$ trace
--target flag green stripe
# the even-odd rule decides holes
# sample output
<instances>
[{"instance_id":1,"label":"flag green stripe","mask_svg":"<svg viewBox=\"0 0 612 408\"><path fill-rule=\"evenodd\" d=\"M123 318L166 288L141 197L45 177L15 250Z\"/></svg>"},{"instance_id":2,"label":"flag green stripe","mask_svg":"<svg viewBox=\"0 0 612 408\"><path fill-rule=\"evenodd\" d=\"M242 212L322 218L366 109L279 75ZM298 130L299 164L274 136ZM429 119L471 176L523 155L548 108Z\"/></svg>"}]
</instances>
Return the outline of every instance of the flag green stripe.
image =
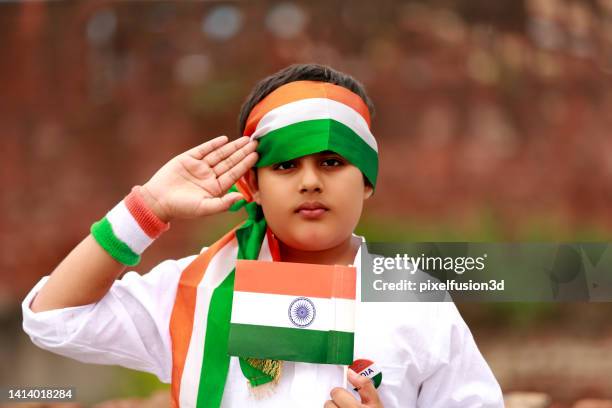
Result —
<instances>
[{"instance_id":1,"label":"flag green stripe","mask_svg":"<svg viewBox=\"0 0 612 408\"><path fill-rule=\"evenodd\" d=\"M241 324L232 323L230 329L228 353L243 357L266 358L280 360L297 361L313 363L350 365L353 361L354 333L335 331L327 331Z\"/></svg>"},{"instance_id":2,"label":"flag green stripe","mask_svg":"<svg viewBox=\"0 0 612 408\"><path fill-rule=\"evenodd\" d=\"M333 151L341 155L362 171L369 181L375 186L378 170L378 153L351 129L338 121L331 119L318 119L296 123L270 132L260 139L257 150L261 157L255 166L261 167L289 160L306 155L328 150Z\"/></svg>"},{"instance_id":3,"label":"flag green stripe","mask_svg":"<svg viewBox=\"0 0 612 408\"><path fill-rule=\"evenodd\" d=\"M229 327L227 323L230 319L235 271L235 268L214 291L210 301L206 331L203 360L200 377L196 407L220 407L230 362L226 351Z\"/></svg>"}]
</instances>

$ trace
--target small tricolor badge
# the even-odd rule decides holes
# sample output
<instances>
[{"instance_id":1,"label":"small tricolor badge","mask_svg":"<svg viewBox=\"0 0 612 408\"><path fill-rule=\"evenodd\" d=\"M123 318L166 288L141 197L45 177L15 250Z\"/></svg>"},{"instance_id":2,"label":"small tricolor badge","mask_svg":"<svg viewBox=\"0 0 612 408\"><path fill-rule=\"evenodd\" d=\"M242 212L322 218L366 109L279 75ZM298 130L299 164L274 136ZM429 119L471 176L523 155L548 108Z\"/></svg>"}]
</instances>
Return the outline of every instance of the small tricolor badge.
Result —
<instances>
[{"instance_id":1,"label":"small tricolor badge","mask_svg":"<svg viewBox=\"0 0 612 408\"><path fill-rule=\"evenodd\" d=\"M375 365L373 361L365 359L357 359L348 367L358 374L366 377L371 379L375 387L378 388L381 383L382 379L382 373L379 368Z\"/></svg>"}]
</instances>

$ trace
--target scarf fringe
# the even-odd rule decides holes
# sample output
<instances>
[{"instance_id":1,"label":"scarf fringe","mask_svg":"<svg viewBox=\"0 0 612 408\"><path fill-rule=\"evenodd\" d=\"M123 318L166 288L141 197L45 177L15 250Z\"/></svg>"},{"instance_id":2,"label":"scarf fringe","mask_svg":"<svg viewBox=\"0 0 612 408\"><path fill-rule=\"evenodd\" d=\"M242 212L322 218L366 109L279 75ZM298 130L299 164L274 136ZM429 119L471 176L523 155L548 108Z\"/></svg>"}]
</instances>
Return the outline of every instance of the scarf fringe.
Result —
<instances>
[{"instance_id":1,"label":"scarf fringe","mask_svg":"<svg viewBox=\"0 0 612 408\"><path fill-rule=\"evenodd\" d=\"M275 389L278 384L274 381L254 387L249 384L249 391L251 396L256 400L260 400L271 397L275 393Z\"/></svg>"},{"instance_id":2,"label":"scarf fringe","mask_svg":"<svg viewBox=\"0 0 612 408\"><path fill-rule=\"evenodd\" d=\"M250 394L256 399L263 399L271 396L275 391L276 385L278 384L282 370L282 361L278 360L264 359L248 358L247 360L248 364L260 370L266 374L271 376L273 380L267 383L257 386L253 386L248 382Z\"/></svg>"},{"instance_id":3,"label":"scarf fringe","mask_svg":"<svg viewBox=\"0 0 612 408\"><path fill-rule=\"evenodd\" d=\"M282 361L280 360L265 359L247 358L247 361L251 366L260 370L273 378L273 383L278 383L282 370Z\"/></svg>"}]
</instances>

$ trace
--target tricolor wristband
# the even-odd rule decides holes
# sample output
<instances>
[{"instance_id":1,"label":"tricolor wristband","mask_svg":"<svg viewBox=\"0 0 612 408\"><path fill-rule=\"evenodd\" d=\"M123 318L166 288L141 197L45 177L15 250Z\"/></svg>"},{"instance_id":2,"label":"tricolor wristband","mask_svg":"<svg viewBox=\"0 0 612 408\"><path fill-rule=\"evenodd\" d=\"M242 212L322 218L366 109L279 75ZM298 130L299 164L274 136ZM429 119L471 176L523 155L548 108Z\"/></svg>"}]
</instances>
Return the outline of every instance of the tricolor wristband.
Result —
<instances>
[{"instance_id":1,"label":"tricolor wristband","mask_svg":"<svg viewBox=\"0 0 612 408\"><path fill-rule=\"evenodd\" d=\"M161 233L169 229L170 223L165 223L154 214L146 205L139 192L139 186L134 186L129 194L100 220L92 224L90 231L92 235L101 247L107 251L114 259L123 264L133 266L139 263L143 252Z\"/></svg>"}]
</instances>

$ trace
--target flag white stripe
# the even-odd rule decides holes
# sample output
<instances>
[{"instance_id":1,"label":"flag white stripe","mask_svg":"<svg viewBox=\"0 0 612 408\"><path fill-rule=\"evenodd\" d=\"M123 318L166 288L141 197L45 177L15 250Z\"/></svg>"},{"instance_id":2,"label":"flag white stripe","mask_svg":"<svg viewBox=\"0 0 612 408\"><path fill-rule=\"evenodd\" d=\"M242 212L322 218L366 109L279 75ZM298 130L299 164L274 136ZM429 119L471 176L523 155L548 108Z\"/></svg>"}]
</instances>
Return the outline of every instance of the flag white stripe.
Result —
<instances>
[{"instance_id":1,"label":"flag white stripe","mask_svg":"<svg viewBox=\"0 0 612 408\"><path fill-rule=\"evenodd\" d=\"M309 98L285 104L270 111L262 117L251 137L252 140L257 139L264 136L270 132L293 124L305 121L319 119L333 119L343 124L351 129L358 135L373 149L378 152L376 140L370 131L366 121L359 113L350 107L344 104L331 99L323 98Z\"/></svg>"},{"instance_id":2,"label":"flag white stripe","mask_svg":"<svg viewBox=\"0 0 612 408\"><path fill-rule=\"evenodd\" d=\"M181 381L179 401L182 408L194 406L197 399L204 351L204 341L206 333L207 319L211 297L215 288L223 282L235 266L238 249L235 237L223 247L211 260L202 280L198 285L194 319L194 325Z\"/></svg>"},{"instance_id":3,"label":"flag white stripe","mask_svg":"<svg viewBox=\"0 0 612 408\"><path fill-rule=\"evenodd\" d=\"M349 332L354 332L354 309L355 301L341 298L327 298L307 297L313 302L315 309L315 316L311 324L306 327L300 327L293 324L290 319L289 310L291 302L300 296L235 291L233 301L231 323L281 327L310 330L321 330L325 331L334 330Z\"/></svg>"},{"instance_id":4,"label":"flag white stripe","mask_svg":"<svg viewBox=\"0 0 612 408\"><path fill-rule=\"evenodd\" d=\"M131 250L137 254L141 255L144 251L153 241L140 226L136 220L129 211L123 200L110 210L106 216L112 227L113 232L117 238L130 247Z\"/></svg>"}]
</instances>

